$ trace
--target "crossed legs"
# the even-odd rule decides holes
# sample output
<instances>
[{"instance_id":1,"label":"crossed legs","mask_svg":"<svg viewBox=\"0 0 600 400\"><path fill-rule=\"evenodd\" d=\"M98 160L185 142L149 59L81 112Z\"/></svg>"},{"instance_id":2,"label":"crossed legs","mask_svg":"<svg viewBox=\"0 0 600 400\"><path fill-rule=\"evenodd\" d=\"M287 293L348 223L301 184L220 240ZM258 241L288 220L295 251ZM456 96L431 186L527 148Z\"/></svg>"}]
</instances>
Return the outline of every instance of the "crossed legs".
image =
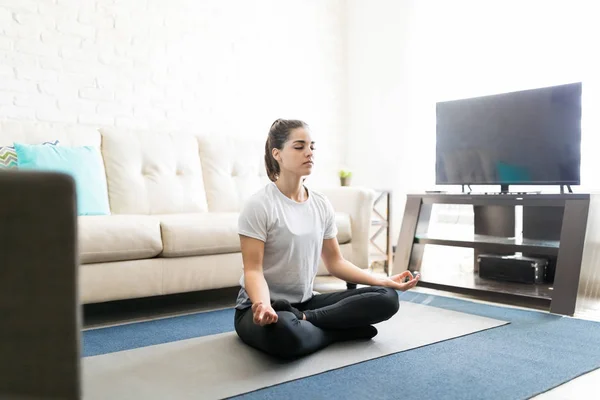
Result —
<instances>
[{"instance_id":1,"label":"crossed legs","mask_svg":"<svg viewBox=\"0 0 600 400\"><path fill-rule=\"evenodd\" d=\"M246 344L276 357L289 359L304 356L319 350L337 341L357 339L371 339L377 332L372 325L389 319L398 311L399 305L398 296L395 290L382 287L368 287L357 289L316 295L306 302L292 305L305 314L307 320L300 320L290 311L278 311L278 323L262 326L254 324L251 308L235 311L235 328L238 335Z\"/></svg>"}]
</instances>

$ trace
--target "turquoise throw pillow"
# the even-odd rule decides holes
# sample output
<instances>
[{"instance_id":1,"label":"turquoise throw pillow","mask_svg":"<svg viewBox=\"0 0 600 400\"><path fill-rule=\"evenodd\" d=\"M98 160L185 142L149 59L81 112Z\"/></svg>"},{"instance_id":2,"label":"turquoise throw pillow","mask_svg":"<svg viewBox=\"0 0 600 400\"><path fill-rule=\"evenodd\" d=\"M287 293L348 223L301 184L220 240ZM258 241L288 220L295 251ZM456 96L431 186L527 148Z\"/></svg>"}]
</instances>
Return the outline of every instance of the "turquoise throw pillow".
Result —
<instances>
[{"instance_id":1,"label":"turquoise throw pillow","mask_svg":"<svg viewBox=\"0 0 600 400\"><path fill-rule=\"evenodd\" d=\"M23 170L35 170L61 172L71 175L75 182L76 187L78 215L109 215L110 211L108 199L106 177L102 158L98 148L91 146L74 147L33 145L14 143L14 147L17 154L18 169Z\"/></svg>"},{"instance_id":2,"label":"turquoise throw pillow","mask_svg":"<svg viewBox=\"0 0 600 400\"><path fill-rule=\"evenodd\" d=\"M17 159L17 155L15 150L13 146L0 146L0 169L17 169L18 164ZM59 139L52 142L44 142L41 144L48 145L60 145Z\"/></svg>"}]
</instances>

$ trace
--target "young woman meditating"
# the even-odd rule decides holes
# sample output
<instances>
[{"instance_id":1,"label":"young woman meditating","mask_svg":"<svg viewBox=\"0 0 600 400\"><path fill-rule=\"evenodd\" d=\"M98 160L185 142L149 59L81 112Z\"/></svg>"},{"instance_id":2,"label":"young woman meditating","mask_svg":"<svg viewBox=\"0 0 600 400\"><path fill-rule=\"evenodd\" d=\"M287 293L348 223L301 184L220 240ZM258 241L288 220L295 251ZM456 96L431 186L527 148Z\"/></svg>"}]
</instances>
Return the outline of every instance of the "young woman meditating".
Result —
<instances>
[{"instance_id":1,"label":"young woman meditating","mask_svg":"<svg viewBox=\"0 0 600 400\"><path fill-rule=\"evenodd\" d=\"M359 268L342 257L336 237L337 233L334 209L325 196L304 186L303 182L313 169L315 146L306 123L301 121L277 119L271 126L265 148L265 165L271 182L252 196L246 203L239 217L239 231L243 261L243 275L240 280L241 289L238 295L235 314L235 329L242 341L255 348L279 358L296 358L312 353L337 341L370 339L378 333L373 324L387 320L398 311L399 305L397 290L404 291L414 287L419 279L407 271L389 278L376 277ZM313 285L321 256L330 274L345 281L370 286L363 288L323 294L313 294Z\"/></svg>"}]
</instances>

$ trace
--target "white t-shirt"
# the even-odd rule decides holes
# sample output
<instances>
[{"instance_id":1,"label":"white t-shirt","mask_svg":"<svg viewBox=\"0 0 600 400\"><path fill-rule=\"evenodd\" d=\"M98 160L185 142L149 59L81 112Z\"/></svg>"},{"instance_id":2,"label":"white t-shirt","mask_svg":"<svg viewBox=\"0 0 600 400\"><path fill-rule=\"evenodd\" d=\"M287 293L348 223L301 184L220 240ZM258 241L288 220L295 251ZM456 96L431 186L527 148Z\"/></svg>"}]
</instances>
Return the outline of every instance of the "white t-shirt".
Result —
<instances>
[{"instance_id":1,"label":"white t-shirt","mask_svg":"<svg viewBox=\"0 0 600 400\"><path fill-rule=\"evenodd\" d=\"M263 273L269 288L271 300L284 299L292 303L304 302L311 298L313 285L318 269L324 239L336 238L337 234L334 209L328 199L322 194L308 189L308 199L300 204L284 195L272 181L262 189L249 198L240 214L238 222L238 234L264 241ZM243 273L240 282L241 288L237 300L236 308L242 309L251 306L251 302L245 289Z\"/></svg>"}]
</instances>

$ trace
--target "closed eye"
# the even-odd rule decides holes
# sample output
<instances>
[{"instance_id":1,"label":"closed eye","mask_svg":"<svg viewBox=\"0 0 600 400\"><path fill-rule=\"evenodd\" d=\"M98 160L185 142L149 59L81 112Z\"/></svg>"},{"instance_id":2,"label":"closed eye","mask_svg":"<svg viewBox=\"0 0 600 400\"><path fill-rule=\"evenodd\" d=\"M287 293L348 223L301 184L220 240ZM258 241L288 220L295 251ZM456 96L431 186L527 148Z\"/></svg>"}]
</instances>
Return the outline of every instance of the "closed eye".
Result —
<instances>
[{"instance_id":1,"label":"closed eye","mask_svg":"<svg viewBox=\"0 0 600 400\"><path fill-rule=\"evenodd\" d=\"M299 150L303 150L305 145L311 144L310 145L310 147L313 152L315 149L315 142L309 142L302 140L298 140L294 142L294 149Z\"/></svg>"}]
</instances>

